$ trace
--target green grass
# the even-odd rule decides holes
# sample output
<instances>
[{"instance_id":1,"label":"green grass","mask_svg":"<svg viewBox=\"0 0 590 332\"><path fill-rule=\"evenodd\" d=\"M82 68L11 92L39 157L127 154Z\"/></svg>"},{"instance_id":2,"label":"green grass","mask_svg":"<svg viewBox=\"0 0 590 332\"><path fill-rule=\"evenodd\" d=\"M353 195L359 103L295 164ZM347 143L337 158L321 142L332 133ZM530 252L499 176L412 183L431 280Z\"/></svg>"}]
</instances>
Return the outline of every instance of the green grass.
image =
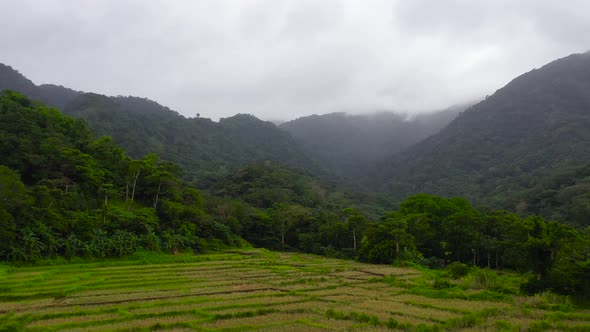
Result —
<instances>
[{"instance_id":1,"label":"green grass","mask_svg":"<svg viewBox=\"0 0 590 332\"><path fill-rule=\"evenodd\" d=\"M447 271L430 270L418 267L399 267L367 264L296 253L280 253L253 249L203 255L171 255L139 253L130 258L67 262L63 260L47 261L42 265L23 267L0 265L0 331L178 331L313 330L404 330L413 331L478 330L559 330L590 331L590 311L563 303L550 294L533 297L518 296L518 285L523 276L487 270L470 269L468 275L450 276Z\"/></svg>"}]
</instances>

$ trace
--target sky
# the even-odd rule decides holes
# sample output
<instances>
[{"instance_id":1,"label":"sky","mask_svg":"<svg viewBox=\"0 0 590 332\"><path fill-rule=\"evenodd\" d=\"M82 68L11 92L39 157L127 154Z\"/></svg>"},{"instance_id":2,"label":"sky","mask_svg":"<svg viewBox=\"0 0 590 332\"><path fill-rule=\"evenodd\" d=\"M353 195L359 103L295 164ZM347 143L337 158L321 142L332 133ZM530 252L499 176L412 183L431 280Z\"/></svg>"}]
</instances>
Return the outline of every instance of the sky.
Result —
<instances>
[{"instance_id":1,"label":"sky","mask_svg":"<svg viewBox=\"0 0 590 332\"><path fill-rule=\"evenodd\" d=\"M130 95L150 98L188 117L200 116L216 119L246 112L266 120L287 120L307 115L343 111L358 113L385 110L414 113L443 109L449 106L480 99L500 88L515 77L560 57L590 50L590 1L584 0L477 0L284 0L0 0L0 62L12 66L37 84L50 83L110 95Z\"/></svg>"}]
</instances>

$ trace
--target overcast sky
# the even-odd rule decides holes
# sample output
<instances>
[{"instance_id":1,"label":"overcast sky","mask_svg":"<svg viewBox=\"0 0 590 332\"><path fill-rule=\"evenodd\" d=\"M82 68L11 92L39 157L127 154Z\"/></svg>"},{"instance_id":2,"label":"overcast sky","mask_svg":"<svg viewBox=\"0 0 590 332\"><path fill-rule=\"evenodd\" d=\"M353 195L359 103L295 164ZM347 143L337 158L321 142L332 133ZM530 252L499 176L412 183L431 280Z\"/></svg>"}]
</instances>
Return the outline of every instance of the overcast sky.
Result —
<instances>
[{"instance_id":1,"label":"overcast sky","mask_svg":"<svg viewBox=\"0 0 590 332\"><path fill-rule=\"evenodd\" d=\"M10 65L38 84L53 83L81 90L113 95L132 95L150 98L187 116L201 115L215 119L239 113L249 113L268 120L290 119L305 115L342 111L360 112L386 109L415 112L442 108L491 94L516 76L557 58L590 50L590 0L500 0L486 1L464 0L417 0L395 1L363 0L226 0L153 0L0 0L0 62Z\"/></svg>"}]
</instances>

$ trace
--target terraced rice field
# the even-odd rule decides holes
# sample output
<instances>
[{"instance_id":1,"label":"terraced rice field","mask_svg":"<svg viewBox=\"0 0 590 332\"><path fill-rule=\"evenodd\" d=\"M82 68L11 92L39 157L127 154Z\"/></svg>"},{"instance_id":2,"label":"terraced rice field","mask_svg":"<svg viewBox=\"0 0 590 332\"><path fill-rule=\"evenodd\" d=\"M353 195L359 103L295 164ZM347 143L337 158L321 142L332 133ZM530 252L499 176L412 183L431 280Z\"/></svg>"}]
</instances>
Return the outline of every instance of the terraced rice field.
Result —
<instances>
[{"instance_id":1,"label":"terraced rice field","mask_svg":"<svg viewBox=\"0 0 590 332\"><path fill-rule=\"evenodd\" d=\"M485 291L473 291L459 297L430 287L432 280L423 272L407 268L367 264L294 253L272 253L262 249L209 255L171 257L154 263L135 260L19 268L0 266L0 330L49 331L140 331L144 330L179 331L232 331L255 330L265 331L386 330L394 329L411 330L517 330L521 329L554 330L590 330L590 311L579 309L567 312L556 311L546 304L538 305L539 299L514 296L489 297Z\"/></svg>"}]
</instances>

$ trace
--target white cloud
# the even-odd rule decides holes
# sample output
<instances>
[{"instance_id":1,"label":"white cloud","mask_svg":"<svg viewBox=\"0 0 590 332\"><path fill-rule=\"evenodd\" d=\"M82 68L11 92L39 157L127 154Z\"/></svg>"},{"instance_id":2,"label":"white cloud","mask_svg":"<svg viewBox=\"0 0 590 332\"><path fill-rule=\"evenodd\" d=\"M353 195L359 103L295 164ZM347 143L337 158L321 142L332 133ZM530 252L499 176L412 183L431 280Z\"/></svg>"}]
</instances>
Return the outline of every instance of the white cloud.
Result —
<instances>
[{"instance_id":1,"label":"white cloud","mask_svg":"<svg viewBox=\"0 0 590 332\"><path fill-rule=\"evenodd\" d=\"M492 93L517 75L557 58L590 49L590 3L583 0L564 1L538 0L511 1L433 0L391 1L313 0L215 0L193 1L88 0L80 1L54 0L0 1L0 39L1 45L0 61L15 67L37 83L57 83L77 89L115 95L136 95L150 98L189 116L196 114L214 118L231 116L236 113L251 113L266 119L288 119L303 115L343 110L372 111L376 109L394 109L406 111L437 109Z\"/></svg>"}]
</instances>

